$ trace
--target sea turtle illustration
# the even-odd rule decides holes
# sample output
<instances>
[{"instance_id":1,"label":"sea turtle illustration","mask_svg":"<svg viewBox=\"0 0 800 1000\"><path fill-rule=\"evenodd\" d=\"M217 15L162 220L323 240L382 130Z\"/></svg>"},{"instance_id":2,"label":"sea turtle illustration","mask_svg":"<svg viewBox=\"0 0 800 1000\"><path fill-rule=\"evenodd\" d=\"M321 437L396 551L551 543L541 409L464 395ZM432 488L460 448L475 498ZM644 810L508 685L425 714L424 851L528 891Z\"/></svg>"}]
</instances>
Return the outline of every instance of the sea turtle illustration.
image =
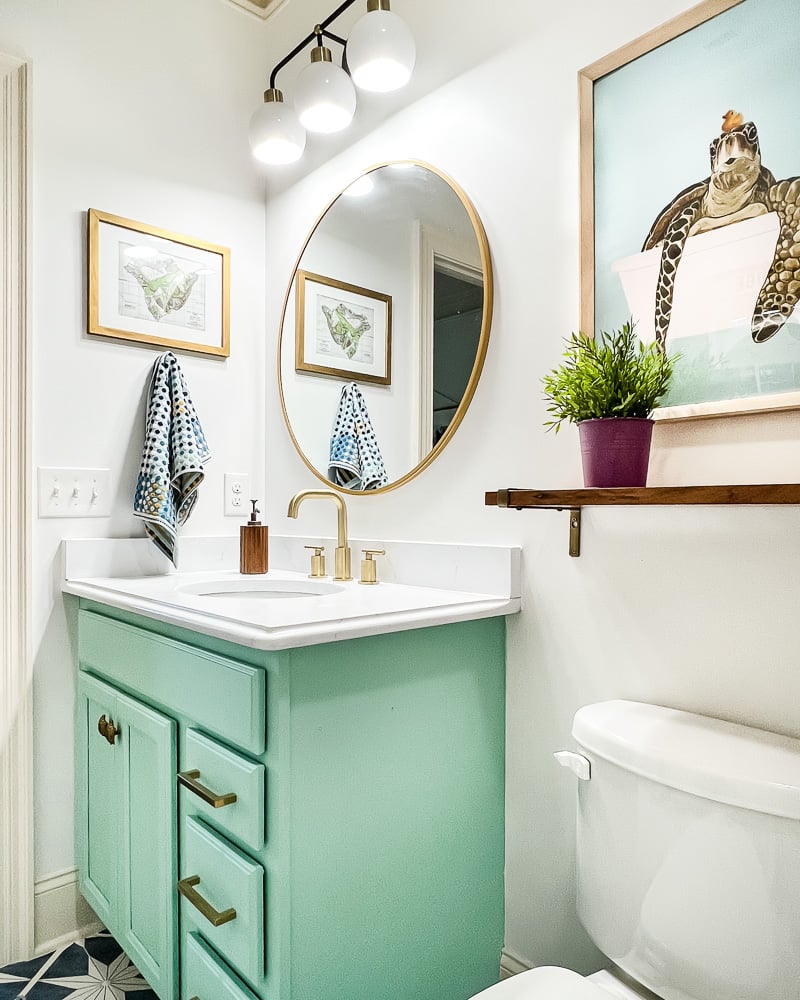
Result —
<instances>
[{"instance_id":1,"label":"sea turtle illustration","mask_svg":"<svg viewBox=\"0 0 800 1000\"><path fill-rule=\"evenodd\" d=\"M780 228L773 260L758 297L751 320L751 334L756 343L767 341L782 328L800 298L800 176L777 182L771 171L762 165L757 127L752 121L744 122L741 114L730 109L724 116L721 133L710 144L711 173L709 177L684 189L658 215L643 244L642 251L661 245L662 249L655 301L656 342L664 348L670 321L675 279L685 243L689 236L773 212L778 215Z\"/></svg>"}]
</instances>

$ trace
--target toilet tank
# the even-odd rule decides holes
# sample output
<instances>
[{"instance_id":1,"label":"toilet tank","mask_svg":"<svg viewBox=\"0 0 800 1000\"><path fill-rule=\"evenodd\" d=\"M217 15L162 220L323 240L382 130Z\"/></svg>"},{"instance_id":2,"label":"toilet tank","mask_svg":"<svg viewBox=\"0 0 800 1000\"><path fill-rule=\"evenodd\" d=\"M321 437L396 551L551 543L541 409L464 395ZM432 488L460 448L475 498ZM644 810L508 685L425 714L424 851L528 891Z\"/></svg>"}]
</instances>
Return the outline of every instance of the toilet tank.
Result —
<instances>
[{"instance_id":1,"label":"toilet tank","mask_svg":"<svg viewBox=\"0 0 800 1000\"><path fill-rule=\"evenodd\" d=\"M800 740L686 712L626 701L612 701L583 707L574 718L573 735L591 766L589 780L580 780L577 831L577 898L579 918L598 947L619 967L665 1000L800 1000Z\"/></svg>"}]
</instances>

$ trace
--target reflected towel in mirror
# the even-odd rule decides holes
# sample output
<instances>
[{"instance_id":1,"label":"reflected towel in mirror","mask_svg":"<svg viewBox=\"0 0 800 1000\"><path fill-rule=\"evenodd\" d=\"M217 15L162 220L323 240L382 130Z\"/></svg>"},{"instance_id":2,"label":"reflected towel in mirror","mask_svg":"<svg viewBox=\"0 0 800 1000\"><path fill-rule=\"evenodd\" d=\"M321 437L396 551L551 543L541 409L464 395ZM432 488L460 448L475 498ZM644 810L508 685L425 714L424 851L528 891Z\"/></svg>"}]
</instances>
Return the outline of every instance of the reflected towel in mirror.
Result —
<instances>
[{"instance_id":1,"label":"reflected towel in mirror","mask_svg":"<svg viewBox=\"0 0 800 1000\"><path fill-rule=\"evenodd\" d=\"M144 520L146 532L157 547L175 564L177 528L187 520L196 502L198 488L204 478L204 464L210 459L210 452L177 358L171 351L156 358L149 388L143 454L134 497L134 514Z\"/></svg>"},{"instance_id":2,"label":"reflected towel in mirror","mask_svg":"<svg viewBox=\"0 0 800 1000\"><path fill-rule=\"evenodd\" d=\"M328 478L334 485L357 491L373 490L388 485L388 477L372 424L369 417L365 401L356 383L352 382L343 386L331 436Z\"/></svg>"}]
</instances>

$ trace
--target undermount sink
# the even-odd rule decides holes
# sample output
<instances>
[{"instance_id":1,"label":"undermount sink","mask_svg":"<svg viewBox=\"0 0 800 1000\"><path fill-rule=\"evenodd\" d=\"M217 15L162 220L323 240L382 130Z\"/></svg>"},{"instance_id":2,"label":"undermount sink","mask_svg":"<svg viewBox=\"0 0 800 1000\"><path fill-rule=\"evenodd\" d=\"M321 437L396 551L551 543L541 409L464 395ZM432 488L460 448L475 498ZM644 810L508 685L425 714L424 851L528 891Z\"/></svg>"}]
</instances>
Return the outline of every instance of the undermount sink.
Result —
<instances>
[{"instance_id":1,"label":"undermount sink","mask_svg":"<svg viewBox=\"0 0 800 1000\"><path fill-rule=\"evenodd\" d=\"M303 598L324 596L340 592L343 588L339 585L310 580L306 581L272 580L210 580L177 588L179 593L210 598L233 598L241 600L269 600Z\"/></svg>"}]
</instances>

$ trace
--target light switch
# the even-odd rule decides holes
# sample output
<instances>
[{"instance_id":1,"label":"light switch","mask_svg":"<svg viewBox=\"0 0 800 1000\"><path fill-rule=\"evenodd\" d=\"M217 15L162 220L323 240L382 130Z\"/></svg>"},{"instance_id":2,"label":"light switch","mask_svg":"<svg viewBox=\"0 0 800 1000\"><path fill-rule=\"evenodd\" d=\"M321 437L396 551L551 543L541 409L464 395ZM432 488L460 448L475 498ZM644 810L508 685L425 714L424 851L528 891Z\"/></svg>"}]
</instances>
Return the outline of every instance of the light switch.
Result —
<instances>
[{"instance_id":1,"label":"light switch","mask_svg":"<svg viewBox=\"0 0 800 1000\"><path fill-rule=\"evenodd\" d=\"M109 469L84 469L52 468L38 467L38 513L41 518L60 517L108 517L111 513L112 501Z\"/></svg>"}]
</instances>

